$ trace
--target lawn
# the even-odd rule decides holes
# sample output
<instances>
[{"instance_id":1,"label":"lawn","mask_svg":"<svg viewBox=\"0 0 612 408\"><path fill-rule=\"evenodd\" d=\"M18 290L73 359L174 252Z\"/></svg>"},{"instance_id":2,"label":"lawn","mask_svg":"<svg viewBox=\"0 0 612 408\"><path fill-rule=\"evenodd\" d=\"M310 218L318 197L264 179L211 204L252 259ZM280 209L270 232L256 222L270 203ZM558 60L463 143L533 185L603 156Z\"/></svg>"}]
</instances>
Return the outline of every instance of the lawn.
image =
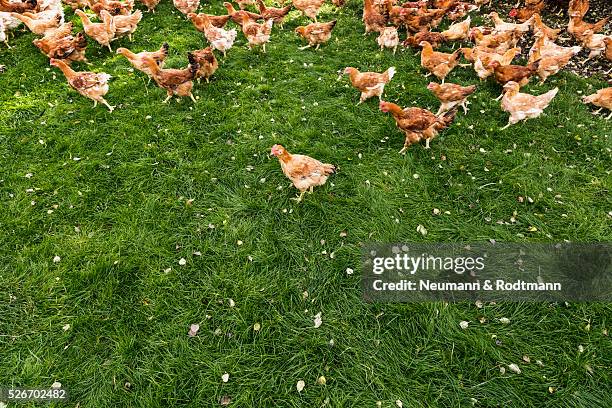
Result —
<instances>
[{"instance_id":1,"label":"lawn","mask_svg":"<svg viewBox=\"0 0 612 408\"><path fill-rule=\"evenodd\" d=\"M497 242L608 241L612 238L611 122L593 114L579 98L607 85L601 77L585 79L563 72L541 86L531 84L524 89L537 95L557 86L561 90L542 117L499 131L508 118L494 99L502 89L492 81L480 83L471 68L457 68L446 80L479 86L467 115L459 113L453 125L432 142L430 151L417 144L400 156L403 138L390 115L380 112L374 98L356 107L359 95L337 72L347 66L378 72L395 65L397 73L385 90L386 101L438 110L415 51L379 52L374 35L363 37L360 1L351 0L343 10L326 4L319 21L339 20L330 42L318 51L297 49L304 44L292 31L307 20L293 11L282 30L274 27L267 53L249 50L241 33L212 79L195 86L196 105L188 99L161 104L166 94L124 59L90 41L86 54L93 65L75 64L78 70L105 71L113 76L106 99L118 108L112 113L77 94L31 43L35 35L17 30L12 49L0 49L0 62L8 67L0 76L0 197L0 386L48 387L56 380L71 392L70 407L216 407L225 395L234 407L376 407L395 407L398 399L407 407L612 407L611 304L563 303L429 304L371 304L363 302L360 277L361 246L373 242ZM165 40L171 45L167 67L185 67L187 51L206 47L205 38L166 0L151 14L146 13L131 44L126 38L112 44L137 51L157 49ZM338 166L340 171L298 204L292 199L297 193L268 152L274 143ZM220 1L202 6L203 11L225 14ZM201 325L196 337L188 337L189 325ZM313 322L319 312L323 323L316 329ZM295 387L300 379L306 383L301 393ZM507 368L516 363L520 375ZM464 331L458 322L471 322Z\"/></svg>"}]
</instances>

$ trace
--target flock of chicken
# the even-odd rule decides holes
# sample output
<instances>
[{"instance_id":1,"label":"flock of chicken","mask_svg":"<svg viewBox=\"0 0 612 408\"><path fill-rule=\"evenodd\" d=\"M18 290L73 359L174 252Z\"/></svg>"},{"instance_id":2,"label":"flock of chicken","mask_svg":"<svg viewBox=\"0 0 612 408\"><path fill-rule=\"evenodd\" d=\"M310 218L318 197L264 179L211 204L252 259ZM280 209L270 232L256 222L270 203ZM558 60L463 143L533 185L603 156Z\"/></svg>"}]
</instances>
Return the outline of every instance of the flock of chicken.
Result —
<instances>
[{"instance_id":1,"label":"flock of chicken","mask_svg":"<svg viewBox=\"0 0 612 408\"><path fill-rule=\"evenodd\" d=\"M436 114L418 107L404 108L382 100L385 85L394 78L394 66L383 73L359 72L356 68L348 67L344 70L354 87L361 91L360 103L371 97L378 97L380 111L392 113L398 127L405 135L405 143L400 153L404 153L410 145L424 140L427 148L438 132L451 124L460 106L467 113L467 99L477 88L444 82L446 77L457 66L472 66L481 81L491 76L503 86L501 108L510 114L508 125L539 116L558 92L558 87L537 97L519 91L536 74L543 84L548 77L557 73L584 47L591 50L587 60L602 55L612 61L612 37L599 33L607 22L607 18L595 23L587 23L584 19L589 9L589 0L571 0L568 7L570 19L567 30L582 46L563 47L554 43L562 29L553 29L543 24L540 14L544 8L544 0L525 0L525 7L513 9L508 15L519 22L505 22L494 12L489 14L495 27L472 27L470 14L491 0L474 0L473 4L456 0L424 0L396 5L397 0L364 0L363 19L366 35L371 32L378 33L377 42L380 47L393 49L394 55L400 42L398 31L404 27L408 35L401 45L421 48L421 65L442 83L431 82L427 87L442 103ZM143 16L140 10L134 11L134 0L0 0L0 40L8 44L7 32L23 23L34 33L43 37L32 41L65 76L70 86L82 95L105 105L111 112L113 108L104 98L108 91L109 75L105 73L77 72L70 67L72 61L86 61L87 36L112 51L111 42L125 36L131 38ZM135 53L123 47L115 51L126 57L133 66L147 75L168 92L164 103L174 96L189 97L195 102L192 92L194 79L205 78L207 82L219 66L213 50L221 51L224 56L233 45L237 34L236 29L224 28L230 19L241 28L250 48L260 46L264 53L274 24L281 26L285 17L293 7L315 22L295 28L295 32L307 41L306 47L318 48L330 39L337 20L321 23L316 20L324 0L292 0L292 4L282 8L267 7L262 0L237 0L240 10L236 10L231 3L223 2L228 15L195 14L201 0L173 0L175 7L189 19L211 45L207 48L187 53L189 64L185 69L163 69L169 46L165 44L158 50ZM285 174L301 192L298 201L308 189L324 183L335 167L302 155L292 155L279 145L275 145L270 153L278 157ZM522 51L516 45L529 30L533 32L535 41L530 51L527 65L513 65L512 61ZM584 102L612 110L612 88L606 88L583 98ZM63 4L69 5L81 19L84 32L73 34L73 23L64 21ZM472 41L473 48L461 47L451 54L436 50L442 43ZM140 0L152 13L161 0ZM446 31L433 31L446 18L454 22ZM245 10L248 5L258 6L258 13ZM331 0L340 8L345 0ZM462 56L469 64L460 64ZM90 17L95 15L98 21L92 22Z\"/></svg>"}]
</instances>

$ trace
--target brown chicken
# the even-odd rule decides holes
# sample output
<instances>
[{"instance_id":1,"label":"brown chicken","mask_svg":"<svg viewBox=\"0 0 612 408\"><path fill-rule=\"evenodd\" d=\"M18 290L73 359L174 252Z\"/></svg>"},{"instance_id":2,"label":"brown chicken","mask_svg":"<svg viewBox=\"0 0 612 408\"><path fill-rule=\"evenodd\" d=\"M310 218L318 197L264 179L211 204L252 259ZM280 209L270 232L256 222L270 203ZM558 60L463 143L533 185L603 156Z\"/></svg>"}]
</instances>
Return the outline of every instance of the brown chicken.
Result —
<instances>
[{"instance_id":1,"label":"brown chicken","mask_svg":"<svg viewBox=\"0 0 612 408\"><path fill-rule=\"evenodd\" d=\"M283 172L286 177L290 179L295 187L300 191L300 195L294 199L299 203L301 200L308 189L312 194L314 186L321 186L325 184L329 176L335 172L335 166L323 163L306 155L290 154L282 145L276 144L271 149L271 154L278 158Z\"/></svg>"},{"instance_id":2,"label":"brown chicken","mask_svg":"<svg viewBox=\"0 0 612 408\"><path fill-rule=\"evenodd\" d=\"M542 114L544 109L549 105L551 101L556 95L559 89L555 88L542 95L536 96L519 92L520 86L518 83L510 81L504 85L504 91L501 105L502 109L510 114L509 123L500 130L503 130L521 121L538 117Z\"/></svg>"},{"instance_id":3,"label":"brown chicken","mask_svg":"<svg viewBox=\"0 0 612 408\"><path fill-rule=\"evenodd\" d=\"M382 112L390 112L393 116L397 126L406 136L404 146L398 153L404 154L411 144L419 142L424 139L426 143L425 149L429 148L430 141L438 135L438 131L448 127L453 120L456 113L456 108L439 117L427 110L414 107L402 109L400 106L390 102L380 101L379 108Z\"/></svg>"},{"instance_id":4,"label":"brown chicken","mask_svg":"<svg viewBox=\"0 0 612 408\"><path fill-rule=\"evenodd\" d=\"M569 0L568 11L570 18L573 14L574 16L578 16L583 19L590 7L589 0Z\"/></svg>"},{"instance_id":5,"label":"brown chicken","mask_svg":"<svg viewBox=\"0 0 612 408\"><path fill-rule=\"evenodd\" d=\"M608 87L600 90L594 94L582 97L582 101L587 104L592 104L599 107L601 108L594 113L596 114L600 113L603 108L607 109L612 111L612 87ZM607 116L606 120L612 119L612 112Z\"/></svg>"},{"instance_id":6,"label":"brown chicken","mask_svg":"<svg viewBox=\"0 0 612 408\"><path fill-rule=\"evenodd\" d=\"M464 87L460 85L451 83L439 84L434 82L430 82L427 87L440 101L441 105L435 116L438 116L453 109L457 106L461 106L464 110L464 114L467 114L468 110L467 106L470 102L466 99L477 90L475 85Z\"/></svg>"},{"instance_id":7,"label":"brown chicken","mask_svg":"<svg viewBox=\"0 0 612 408\"><path fill-rule=\"evenodd\" d=\"M549 27L543 23L539 14L535 14L534 19L532 24L532 28L535 34L541 33L552 41L556 40L558 36L563 29L561 28L557 29L553 29Z\"/></svg>"},{"instance_id":8,"label":"brown chicken","mask_svg":"<svg viewBox=\"0 0 612 408\"><path fill-rule=\"evenodd\" d=\"M190 13L193 13L197 10L200 5L200 0L173 0L173 3L176 9L178 9L182 14L186 15Z\"/></svg>"},{"instance_id":9,"label":"brown chicken","mask_svg":"<svg viewBox=\"0 0 612 408\"><path fill-rule=\"evenodd\" d=\"M449 28L441 33L446 41L458 41L467 40L469 36L471 20L469 16L467 19L461 22L452 24Z\"/></svg>"},{"instance_id":10,"label":"brown chicken","mask_svg":"<svg viewBox=\"0 0 612 408\"><path fill-rule=\"evenodd\" d=\"M397 28L393 26L389 26L380 31L379 37L377 38L377 42L381 49L381 52L385 48L393 48L393 54L395 54L399 43L399 37L398 33Z\"/></svg>"},{"instance_id":11,"label":"brown chicken","mask_svg":"<svg viewBox=\"0 0 612 408\"><path fill-rule=\"evenodd\" d=\"M230 18L230 15L219 16L202 13L197 14L193 13L190 13L186 15L192 22L194 26L198 31L203 32L205 31L206 26L204 22L204 16L206 16L212 25L218 28L222 28L226 25Z\"/></svg>"},{"instance_id":12,"label":"brown chicken","mask_svg":"<svg viewBox=\"0 0 612 408\"><path fill-rule=\"evenodd\" d=\"M205 37L210 43L213 48L222 52L225 58L227 50L232 47L237 34L236 29L226 30L223 28L215 27L205 13L199 16L201 16L202 27Z\"/></svg>"},{"instance_id":13,"label":"brown chicken","mask_svg":"<svg viewBox=\"0 0 612 408\"><path fill-rule=\"evenodd\" d=\"M498 61L493 61L488 66L494 70L494 76L497 82L503 85L509 82L515 82L521 87L527 84L532 76L536 74L541 61L537 60L525 66L517 65L503 65Z\"/></svg>"},{"instance_id":14,"label":"brown chicken","mask_svg":"<svg viewBox=\"0 0 612 408\"><path fill-rule=\"evenodd\" d=\"M194 56L188 52L189 67L182 69L163 69L159 67L156 61L152 58L147 59L146 63L152 74L153 78L159 86L167 91L167 97L162 103L166 103L175 95L183 97L190 97L195 104L196 100L192 93L193 84L192 80L197 76L199 65Z\"/></svg>"},{"instance_id":15,"label":"brown chicken","mask_svg":"<svg viewBox=\"0 0 612 408\"><path fill-rule=\"evenodd\" d=\"M525 0L525 6L521 8L513 8L509 13L509 17L514 18L520 22L524 22L528 20L533 16L540 13L545 8L545 4L544 0Z\"/></svg>"},{"instance_id":16,"label":"brown chicken","mask_svg":"<svg viewBox=\"0 0 612 408\"><path fill-rule=\"evenodd\" d=\"M581 51L581 46L569 47L563 47L556 44L541 34L539 34L529 54L529 63L539 61L537 72L540 79L540 84L544 83L548 77L557 73L568 64L572 57L573 57Z\"/></svg>"},{"instance_id":17,"label":"brown chicken","mask_svg":"<svg viewBox=\"0 0 612 408\"><path fill-rule=\"evenodd\" d=\"M612 37L606 37L604 40L605 46L606 44L605 54L606 58L611 61L612 61Z\"/></svg>"},{"instance_id":18,"label":"brown chicken","mask_svg":"<svg viewBox=\"0 0 612 408\"><path fill-rule=\"evenodd\" d=\"M162 68L167 57L169 48L168 43L164 43L159 50L152 52L145 51L137 53L134 53L126 48L117 48L116 53L124 56L134 68L144 73L151 78L154 76L148 65L148 60L153 59L160 68Z\"/></svg>"},{"instance_id":19,"label":"brown chicken","mask_svg":"<svg viewBox=\"0 0 612 408\"><path fill-rule=\"evenodd\" d=\"M108 80L112 77L105 73L83 72L76 72L63 60L50 59L50 65L57 67L63 72L70 86L82 95L94 101L94 107L97 106L98 101L103 104L112 112L114 108L103 98L109 91Z\"/></svg>"},{"instance_id":20,"label":"brown chicken","mask_svg":"<svg viewBox=\"0 0 612 408\"><path fill-rule=\"evenodd\" d=\"M291 9L292 8L291 4L285 7L281 8L267 7L262 0L256 0L261 17L265 20L271 19L282 28L284 19Z\"/></svg>"},{"instance_id":21,"label":"brown chicken","mask_svg":"<svg viewBox=\"0 0 612 408\"><path fill-rule=\"evenodd\" d=\"M497 12L490 12L489 17L493 20L495 27L495 32L502 32L509 31L523 34L529 31L533 20L533 16L524 22L519 24L513 23L509 23L502 20L499 16Z\"/></svg>"},{"instance_id":22,"label":"brown chicken","mask_svg":"<svg viewBox=\"0 0 612 408\"><path fill-rule=\"evenodd\" d=\"M471 31L471 36L476 44L481 50L488 49L487 52L493 52L501 54L516 46L520 38L520 34L510 31L489 34L487 35L483 34L481 30L477 29Z\"/></svg>"},{"instance_id":23,"label":"brown chicken","mask_svg":"<svg viewBox=\"0 0 612 408\"><path fill-rule=\"evenodd\" d=\"M403 16L404 24L409 31L414 32L418 32L438 27L446 14L446 9L404 9L408 10L408 14Z\"/></svg>"},{"instance_id":24,"label":"brown chicken","mask_svg":"<svg viewBox=\"0 0 612 408\"><path fill-rule=\"evenodd\" d=\"M610 37L600 34L596 34L591 31L592 30L588 30L583 33L581 41L582 45L590 50L588 57L583 63L583 64L593 58L597 57L603 53L606 49L606 45L605 40Z\"/></svg>"},{"instance_id":25,"label":"brown chicken","mask_svg":"<svg viewBox=\"0 0 612 408\"><path fill-rule=\"evenodd\" d=\"M336 24L336 20L325 23L312 23L306 26L300 26L295 29L296 33L308 41L308 45L300 48L302 50L316 45L315 49L319 49L320 45L326 43L331 37L331 33Z\"/></svg>"},{"instance_id":26,"label":"brown chicken","mask_svg":"<svg viewBox=\"0 0 612 408\"><path fill-rule=\"evenodd\" d=\"M115 24L116 34L116 38L127 36L131 42L132 40L132 34L136 31L138 24L142 18L142 10L137 10L133 14L127 15L119 15L112 17L114 26Z\"/></svg>"},{"instance_id":27,"label":"brown chicken","mask_svg":"<svg viewBox=\"0 0 612 408\"><path fill-rule=\"evenodd\" d=\"M192 53L195 59L199 66L198 70L196 74L196 78L200 81L201 77L205 79L208 84L209 78L213 75L218 68L218 62L211 47L207 47L207 48L199 50L193 51Z\"/></svg>"},{"instance_id":28,"label":"brown chicken","mask_svg":"<svg viewBox=\"0 0 612 408\"><path fill-rule=\"evenodd\" d=\"M301 11L303 15L311 19L317 23L317 16L321 8L325 1L326 0L292 0L292 4L297 10Z\"/></svg>"},{"instance_id":29,"label":"brown chicken","mask_svg":"<svg viewBox=\"0 0 612 408\"><path fill-rule=\"evenodd\" d=\"M589 23L584 21L583 19L589 8L589 0L581 0L576 2L571 2L569 12L570 20L567 29L569 33L579 41L583 41L583 38L586 31L590 31L596 34L600 32L607 23L609 19L609 16L604 18L595 23Z\"/></svg>"},{"instance_id":30,"label":"brown chicken","mask_svg":"<svg viewBox=\"0 0 612 408\"><path fill-rule=\"evenodd\" d=\"M155 13L155 9L158 4L159 4L161 0L139 0L147 7L147 11L153 13Z\"/></svg>"},{"instance_id":31,"label":"brown chicken","mask_svg":"<svg viewBox=\"0 0 612 408\"><path fill-rule=\"evenodd\" d=\"M125 3L120 1L108 0L89 0L90 8L96 15L100 16L100 12L104 10L108 11L112 16L121 15L126 15L130 14L133 9L134 5L133 0L127 0Z\"/></svg>"},{"instance_id":32,"label":"brown chicken","mask_svg":"<svg viewBox=\"0 0 612 408\"><path fill-rule=\"evenodd\" d=\"M0 12L12 12L16 13L33 12L38 12L40 7L37 0L27 0L23 1L9 0L0 0Z\"/></svg>"},{"instance_id":33,"label":"brown chicken","mask_svg":"<svg viewBox=\"0 0 612 408\"><path fill-rule=\"evenodd\" d=\"M240 10L243 10L247 8L247 6L251 5L255 5L255 1L253 0L235 0L235 1L238 5Z\"/></svg>"},{"instance_id":34,"label":"brown chicken","mask_svg":"<svg viewBox=\"0 0 612 408\"><path fill-rule=\"evenodd\" d=\"M241 26L242 26L245 16L250 20L255 21L262 18L261 15L244 10L236 11L232 4L228 2L224 2L223 4L233 22Z\"/></svg>"},{"instance_id":35,"label":"brown chicken","mask_svg":"<svg viewBox=\"0 0 612 408\"><path fill-rule=\"evenodd\" d=\"M426 41L431 44L432 48L436 49L439 48L442 43L446 42L446 38L443 34L439 32L426 31L422 31L416 33L412 35L408 35L406 39L401 43L405 47L409 46L414 48L419 47L422 42Z\"/></svg>"},{"instance_id":36,"label":"brown chicken","mask_svg":"<svg viewBox=\"0 0 612 408\"><path fill-rule=\"evenodd\" d=\"M59 13L54 17L50 19L39 19L30 17L25 14L10 13L11 16L23 22L28 28L33 33L39 35L44 35L48 32L55 30L61 24L62 20L62 15Z\"/></svg>"},{"instance_id":37,"label":"brown chicken","mask_svg":"<svg viewBox=\"0 0 612 408\"><path fill-rule=\"evenodd\" d=\"M364 7L363 14L362 18L365 25L365 31L364 35L370 32L378 32L382 31L385 27L387 23L387 18L379 12L374 6L373 0L364 0Z\"/></svg>"},{"instance_id":38,"label":"brown chicken","mask_svg":"<svg viewBox=\"0 0 612 408\"><path fill-rule=\"evenodd\" d=\"M79 16L82 22L85 33L101 45L107 47L112 52L110 44L115 38L116 29L113 21L113 17L105 10L100 11L103 22L99 23L92 23L86 14L81 10L76 10L75 14Z\"/></svg>"},{"instance_id":39,"label":"brown chicken","mask_svg":"<svg viewBox=\"0 0 612 408\"><path fill-rule=\"evenodd\" d=\"M507 51L501 55L497 53L490 53L477 48L474 49L476 55L474 63L474 69L481 80L485 79L494 74L494 68L490 66L493 61L497 61L502 66L510 65L515 57L521 52L521 48L516 47Z\"/></svg>"},{"instance_id":40,"label":"brown chicken","mask_svg":"<svg viewBox=\"0 0 612 408\"><path fill-rule=\"evenodd\" d=\"M74 36L71 34L72 26L72 21L63 25L52 32L47 33L43 38L33 40L33 43L40 51L51 59L61 59L70 63L73 61L80 61L87 62L85 56L85 52L87 45L87 40L83 32L80 32Z\"/></svg>"},{"instance_id":41,"label":"brown chicken","mask_svg":"<svg viewBox=\"0 0 612 408\"><path fill-rule=\"evenodd\" d=\"M391 67L383 73L371 72L360 72L356 68L350 67L346 67L343 74L348 74L351 82L352 86L359 90L361 94L358 104L362 103L369 98L376 96L381 100L385 85L391 81L395 73L395 67Z\"/></svg>"},{"instance_id":42,"label":"brown chicken","mask_svg":"<svg viewBox=\"0 0 612 408\"><path fill-rule=\"evenodd\" d=\"M461 54L461 50L459 49L451 54L434 51L431 44L427 40L420 43L422 48L421 57L421 66L428 70L428 71L434 75L444 83L445 78L459 63L459 58Z\"/></svg>"},{"instance_id":43,"label":"brown chicken","mask_svg":"<svg viewBox=\"0 0 612 408\"><path fill-rule=\"evenodd\" d=\"M270 36L273 24L273 19L269 19L264 23L260 24L252 20L247 16L243 15L242 30L248 41L248 46L250 50L254 46L261 46L264 53L266 52L265 47L266 43L270 41Z\"/></svg>"}]
</instances>

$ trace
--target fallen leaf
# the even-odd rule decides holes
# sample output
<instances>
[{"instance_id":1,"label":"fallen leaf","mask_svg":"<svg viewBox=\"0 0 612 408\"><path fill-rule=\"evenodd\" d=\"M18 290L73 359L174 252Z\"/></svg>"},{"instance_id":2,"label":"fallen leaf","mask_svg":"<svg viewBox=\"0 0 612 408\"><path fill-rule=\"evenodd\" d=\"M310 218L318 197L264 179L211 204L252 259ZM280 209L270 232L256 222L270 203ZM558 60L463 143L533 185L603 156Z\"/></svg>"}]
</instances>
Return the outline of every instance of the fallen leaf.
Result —
<instances>
[{"instance_id":1,"label":"fallen leaf","mask_svg":"<svg viewBox=\"0 0 612 408\"><path fill-rule=\"evenodd\" d=\"M320 385L326 385L326 378L324 376L320 376L317 380L317 384Z\"/></svg>"},{"instance_id":2,"label":"fallen leaf","mask_svg":"<svg viewBox=\"0 0 612 408\"><path fill-rule=\"evenodd\" d=\"M189 337L193 337L196 336L198 331L199 331L200 326L197 324L192 324L191 323L190 328L188 333Z\"/></svg>"},{"instance_id":3,"label":"fallen leaf","mask_svg":"<svg viewBox=\"0 0 612 408\"><path fill-rule=\"evenodd\" d=\"M315 328L319 328L322 324L321 312L319 312L316 316L315 314L314 322L314 326Z\"/></svg>"},{"instance_id":4,"label":"fallen leaf","mask_svg":"<svg viewBox=\"0 0 612 408\"><path fill-rule=\"evenodd\" d=\"M253 326L253 330L257 332L260 331L261 327L260 323L256 322Z\"/></svg>"},{"instance_id":5,"label":"fallen leaf","mask_svg":"<svg viewBox=\"0 0 612 408\"><path fill-rule=\"evenodd\" d=\"M521 374L521 371L517 364L516 366L514 363L509 365L508 366L509 369L517 374Z\"/></svg>"},{"instance_id":6,"label":"fallen leaf","mask_svg":"<svg viewBox=\"0 0 612 408\"><path fill-rule=\"evenodd\" d=\"M56 381L51 385L51 388L61 388L62 386L62 384L60 382Z\"/></svg>"},{"instance_id":7,"label":"fallen leaf","mask_svg":"<svg viewBox=\"0 0 612 408\"><path fill-rule=\"evenodd\" d=\"M227 396L224 396L220 398L219 404L222 406L228 406L231 402L231 397Z\"/></svg>"},{"instance_id":8,"label":"fallen leaf","mask_svg":"<svg viewBox=\"0 0 612 408\"><path fill-rule=\"evenodd\" d=\"M66 324L61 328L65 331L68 331L71 327L71 325L70 324Z\"/></svg>"},{"instance_id":9,"label":"fallen leaf","mask_svg":"<svg viewBox=\"0 0 612 408\"><path fill-rule=\"evenodd\" d=\"M297 383L296 387L298 392L300 392L304 389L305 385L305 382L303 380L299 380Z\"/></svg>"},{"instance_id":10,"label":"fallen leaf","mask_svg":"<svg viewBox=\"0 0 612 408\"><path fill-rule=\"evenodd\" d=\"M403 403L402 401L398 399L397 401L396 399L396 403L395 401L397 407L399 408L403 408Z\"/></svg>"},{"instance_id":11,"label":"fallen leaf","mask_svg":"<svg viewBox=\"0 0 612 408\"><path fill-rule=\"evenodd\" d=\"M420 233L424 236L427 235L428 231L427 230L424 226L419 224L417 227L416 231Z\"/></svg>"},{"instance_id":12,"label":"fallen leaf","mask_svg":"<svg viewBox=\"0 0 612 408\"><path fill-rule=\"evenodd\" d=\"M178 261L179 265L184 266L185 266L187 262L185 258L180 258L179 263Z\"/></svg>"},{"instance_id":13,"label":"fallen leaf","mask_svg":"<svg viewBox=\"0 0 612 408\"><path fill-rule=\"evenodd\" d=\"M499 319L500 322L504 324L506 324L510 323L510 319L503 317Z\"/></svg>"},{"instance_id":14,"label":"fallen leaf","mask_svg":"<svg viewBox=\"0 0 612 408\"><path fill-rule=\"evenodd\" d=\"M54 255L53 262L55 263L59 263L61 261L61 257L56 255L55 257Z\"/></svg>"},{"instance_id":15,"label":"fallen leaf","mask_svg":"<svg viewBox=\"0 0 612 408\"><path fill-rule=\"evenodd\" d=\"M469 322L465 321L461 321L459 324L462 329L467 329L469 325Z\"/></svg>"},{"instance_id":16,"label":"fallen leaf","mask_svg":"<svg viewBox=\"0 0 612 408\"><path fill-rule=\"evenodd\" d=\"M229 380L230 375L227 372L223 374L221 378L224 383L227 383Z\"/></svg>"}]
</instances>

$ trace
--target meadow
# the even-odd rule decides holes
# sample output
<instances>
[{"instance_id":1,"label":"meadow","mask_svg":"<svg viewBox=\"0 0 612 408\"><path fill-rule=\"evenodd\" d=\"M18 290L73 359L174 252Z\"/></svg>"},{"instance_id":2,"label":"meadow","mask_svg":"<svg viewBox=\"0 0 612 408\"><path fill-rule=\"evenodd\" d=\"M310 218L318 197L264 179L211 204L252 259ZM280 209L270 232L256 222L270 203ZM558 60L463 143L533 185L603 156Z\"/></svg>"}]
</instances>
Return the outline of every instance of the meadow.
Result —
<instances>
[{"instance_id":1,"label":"meadow","mask_svg":"<svg viewBox=\"0 0 612 408\"><path fill-rule=\"evenodd\" d=\"M469 303L375 304L363 302L360 277L361 246L371 242L548 242L552 241L605 242L612 238L611 122L593 114L579 99L607 85L603 77L582 78L563 72L539 86L534 81L524 89L537 95L557 86L560 92L542 117L502 130L508 118L495 100L502 88L492 81L480 82L471 68L456 68L446 81L479 85L466 116L460 111L453 125L432 142L429 151L416 144L400 156L403 138L390 115L380 112L375 98L357 106L359 94L338 71L347 66L380 72L394 65L398 72L385 89L385 101L437 110L438 102L430 92L416 50L379 51L374 34L364 37L360 2L352 0L342 10L326 3L318 20L339 19L330 42L317 51L297 49L305 44L292 31L308 21L292 10L282 30L275 26L266 53L248 49L241 33L211 79L195 86L196 104L187 99L161 104L167 94L121 57L90 41L87 52L91 67L79 62L75 68L112 74L107 100L117 108L112 113L77 94L31 43L35 35L18 29L10 40L13 49L0 48L0 63L7 67L0 77L0 198L0 386L48 387L57 380L71 392L70 406L93 407L219 406L221 402L237 407L377 407L396 407L399 399L405 407L612 407L612 343L609 336L612 305L597 303L487 303L481 308ZM166 0L152 14L146 13L131 43L126 38L112 44L137 51L156 49L166 40L171 48L166 67L185 67L187 51L207 47L204 37ZM300 203L291 200L297 193L269 152L274 143L338 166L338 172ZM203 12L226 14L219 0L200 7ZM200 324L198 336L188 337L189 326ZM323 323L315 329L313 322L319 312ZM295 387L299 380L306 382L301 393ZM80 24L68 8L67 17Z\"/></svg>"}]
</instances>

